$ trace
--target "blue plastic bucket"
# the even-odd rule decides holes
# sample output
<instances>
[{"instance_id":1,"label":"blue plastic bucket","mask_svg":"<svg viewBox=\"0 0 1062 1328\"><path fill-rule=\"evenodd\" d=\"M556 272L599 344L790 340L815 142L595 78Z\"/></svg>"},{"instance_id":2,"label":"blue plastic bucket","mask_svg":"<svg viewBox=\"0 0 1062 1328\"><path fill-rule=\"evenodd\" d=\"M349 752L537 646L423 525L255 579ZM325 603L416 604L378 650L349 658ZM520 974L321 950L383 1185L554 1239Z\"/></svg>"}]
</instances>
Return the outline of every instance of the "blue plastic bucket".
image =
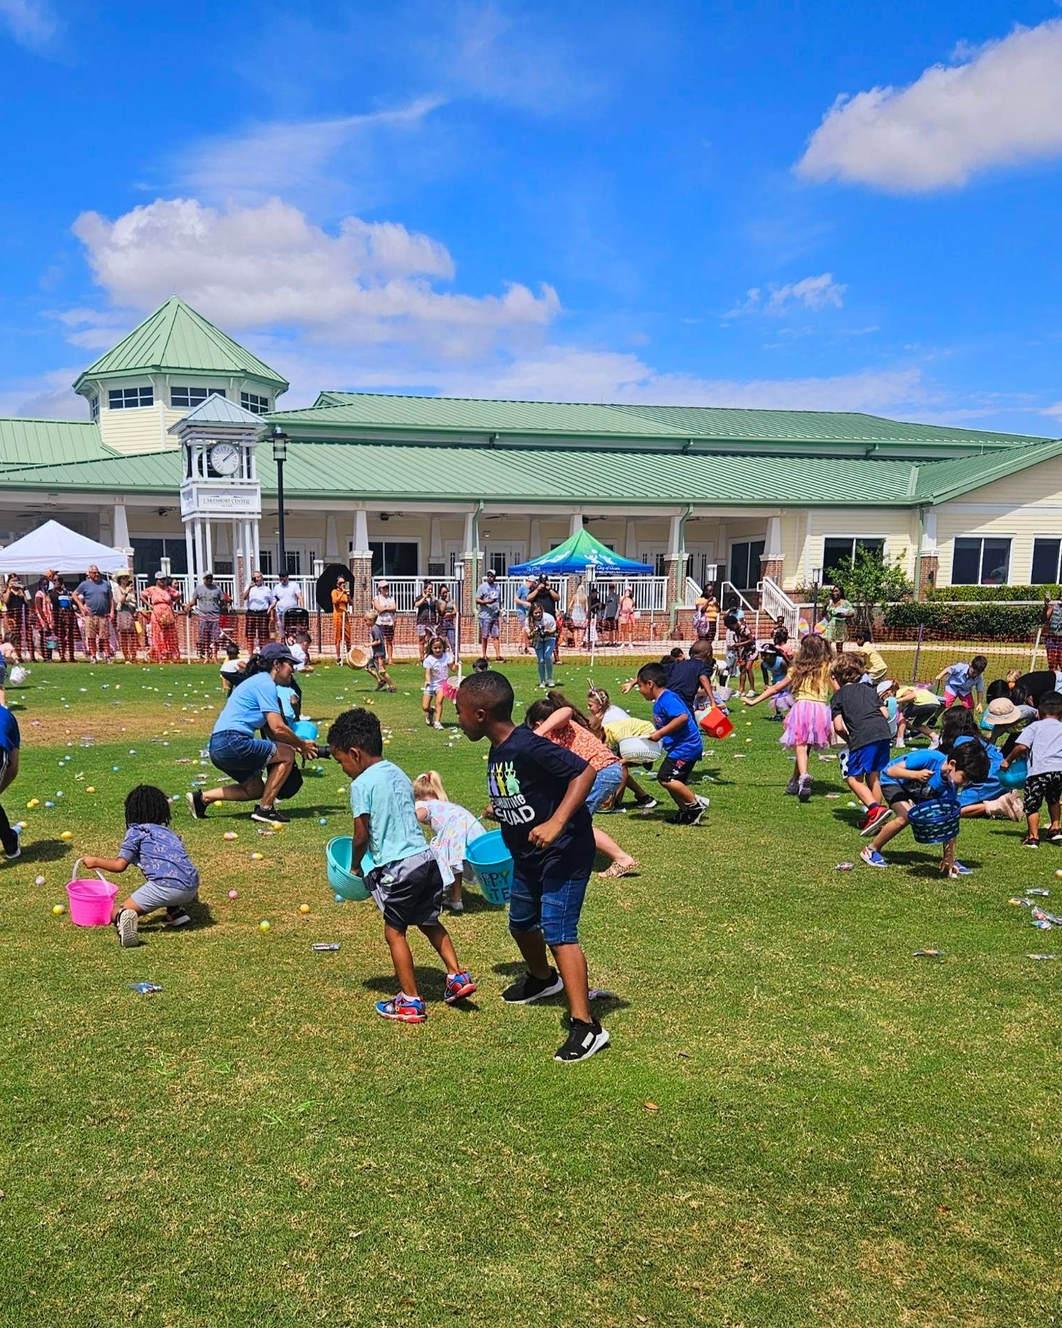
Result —
<instances>
[{"instance_id":1,"label":"blue plastic bucket","mask_svg":"<svg viewBox=\"0 0 1062 1328\"><path fill-rule=\"evenodd\" d=\"M1004 788L1011 790L1023 788L1028 776L1028 764L1027 759L1019 758L1006 769L1000 769L997 774L997 778Z\"/></svg>"},{"instance_id":2,"label":"blue plastic bucket","mask_svg":"<svg viewBox=\"0 0 1062 1328\"><path fill-rule=\"evenodd\" d=\"M319 730L316 724L309 720L298 720L291 726L294 733L297 737L304 741L316 741L317 739Z\"/></svg>"},{"instance_id":3,"label":"blue plastic bucket","mask_svg":"<svg viewBox=\"0 0 1062 1328\"><path fill-rule=\"evenodd\" d=\"M326 855L328 882L334 895L348 901L362 901L370 897L370 892L363 877L354 874L350 871L352 851L352 839L348 836L332 838L326 845ZM370 871L374 864L370 855L367 851L363 856L362 862L363 870Z\"/></svg>"},{"instance_id":4,"label":"blue plastic bucket","mask_svg":"<svg viewBox=\"0 0 1062 1328\"><path fill-rule=\"evenodd\" d=\"M468 842L466 846L466 860L473 871L484 896L490 903L503 905L509 902L513 883L514 866L512 857L504 843L501 830L491 830Z\"/></svg>"}]
</instances>

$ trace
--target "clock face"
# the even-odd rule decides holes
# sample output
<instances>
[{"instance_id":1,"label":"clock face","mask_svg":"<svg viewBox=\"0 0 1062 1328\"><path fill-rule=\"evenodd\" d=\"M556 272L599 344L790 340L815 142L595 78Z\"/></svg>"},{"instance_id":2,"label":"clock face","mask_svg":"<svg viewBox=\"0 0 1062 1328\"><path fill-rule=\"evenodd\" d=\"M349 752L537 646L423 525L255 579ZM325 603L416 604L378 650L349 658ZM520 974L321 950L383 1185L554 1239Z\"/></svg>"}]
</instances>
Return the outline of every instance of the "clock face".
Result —
<instances>
[{"instance_id":1,"label":"clock face","mask_svg":"<svg viewBox=\"0 0 1062 1328\"><path fill-rule=\"evenodd\" d=\"M239 470L241 465L241 457L240 448L230 443L222 442L214 445L210 450L208 456L210 467L217 473L224 476L231 476Z\"/></svg>"}]
</instances>

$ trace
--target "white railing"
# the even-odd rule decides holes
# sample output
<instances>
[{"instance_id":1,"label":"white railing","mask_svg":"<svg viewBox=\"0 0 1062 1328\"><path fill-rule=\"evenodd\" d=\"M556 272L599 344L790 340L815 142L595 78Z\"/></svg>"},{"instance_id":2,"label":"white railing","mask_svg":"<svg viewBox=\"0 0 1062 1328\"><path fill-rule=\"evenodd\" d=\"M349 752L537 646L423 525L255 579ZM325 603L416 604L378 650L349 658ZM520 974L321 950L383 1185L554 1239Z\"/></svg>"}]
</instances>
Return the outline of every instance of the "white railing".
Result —
<instances>
[{"instance_id":1,"label":"white railing","mask_svg":"<svg viewBox=\"0 0 1062 1328\"><path fill-rule=\"evenodd\" d=\"M213 579L215 587L222 590L232 601L234 609L243 608L243 593L247 587L246 583L238 587L234 576L226 574L215 574ZM302 593L304 605L309 611L316 607L316 583L313 577L289 577L289 583L298 587ZM194 589L195 579L185 574L172 574L171 579L178 589L183 603L187 603ZM140 575L136 577L136 591L139 598L148 585L154 583L154 577ZM273 575L263 578L266 583L275 589L279 579Z\"/></svg>"},{"instance_id":2,"label":"white railing","mask_svg":"<svg viewBox=\"0 0 1062 1328\"><path fill-rule=\"evenodd\" d=\"M430 583L437 594L443 586L449 590L451 600L459 603L460 579L453 577L430 577L388 576L373 578L373 595L378 594L378 587L381 581L387 581L390 595L396 602L398 613L413 613L415 602L420 596L425 585Z\"/></svg>"},{"instance_id":3,"label":"white railing","mask_svg":"<svg viewBox=\"0 0 1062 1328\"><path fill-rule=\"evenodd\" d=\"M737 597L740 607L748 614L754 614L758 611L755 606L751 604L744 594L730 581L725 580L720 584L719 599L721 607L720 618L726 613L726 606L733 595Z\"/></svg>"},{"instance_id":4,"label":"white railing","mask_svg":"<svg viewBox=\"0 0 1062 1328\"><path fill-rule=\"evenodd\" d=\"M797 639L798 635L800 613L799 608L771 578L765 577L759 585L761 611L775 619L781 618L792 639Z\"/></svg>"},{"instance_id":5,"label":"white railing","mask_svg":"<svg viewBox=\"0 0 1062 1328\"><path fill-rule=\"evenodd\" d=\"M683 607L689 609L694 608L698 599L702 598L703 586L692 577L686 576L683 591Z\"/></svg>"}]
</instances>

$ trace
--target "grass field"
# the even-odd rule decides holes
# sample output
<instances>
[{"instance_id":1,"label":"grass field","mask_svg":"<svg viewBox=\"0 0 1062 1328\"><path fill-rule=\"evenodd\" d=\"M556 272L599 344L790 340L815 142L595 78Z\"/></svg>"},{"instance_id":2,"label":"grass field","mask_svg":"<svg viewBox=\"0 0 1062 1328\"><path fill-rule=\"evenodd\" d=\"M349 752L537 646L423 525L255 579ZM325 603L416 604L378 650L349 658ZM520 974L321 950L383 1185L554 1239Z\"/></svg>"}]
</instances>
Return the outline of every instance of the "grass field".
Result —
<instances>
[{"instance_id":1,"label":"grass field","mask_svg":"<svg viewBox=\"0 0 1062 1328\"><path fill-rule=\"evenodd\" d=\"M423 1027L394 1026L375 1017L372 1002L395 989L374 905L334 904L322 870L325 838L346 831L345 791L334 763L306 783L287 829L263 838L235 807L192 823L181 799L174 816L205 881L195 927L174 934L148 922L141 949L121 951L110 929L81 930L53 914L79 852L114 854L122 836L122 798L141 779L184 795L219 702L213 670L37 666L26 689L10 692L23 731L23 768L4 805L27 822L22 860L0 866L2 1325L341 1325L795 1325L1046 1325L1060 1320L1059 965L1026 957L1055 947L1007 897L1037 884L1054 890L1062 853L1021 851L1019 826L998 822L964 824L959 856L978 871L959 883L938 876L934 852L899 839L888 872L834 870L859 854L855 818L833 763L816 765L816 797L806 807L780 795L787 770L764 707L737 716L737 733L703 762L712 813L694 830L624 815L601 823L644 864L638 878L592 883L583 919L592 983L616 993L599 1006L614 1043L585 1066L557 1066L563 1003L505 1009L498 994L518 968L503 914L477 899L450 929L481 987L466 1009L441 1006L441 976L428 945L414 942L431 1016ZM386 753L409 772L438 767L455 799L482 808L484 748L420 724L417 670L403 666L398 695L372 699L394 738ZM306 680L306 710L322 720L370 696L364 676L331 669ZM533 696L530 667L508 669L523 700ZM585 697L585 671L559 670L575 697ZM165 986L145 999L127 987L142 979ZM339 954L312 954L311 942L336 940ZM945 951L941 962L911 957L924 946Z\"/></svg>"}]
</instances>

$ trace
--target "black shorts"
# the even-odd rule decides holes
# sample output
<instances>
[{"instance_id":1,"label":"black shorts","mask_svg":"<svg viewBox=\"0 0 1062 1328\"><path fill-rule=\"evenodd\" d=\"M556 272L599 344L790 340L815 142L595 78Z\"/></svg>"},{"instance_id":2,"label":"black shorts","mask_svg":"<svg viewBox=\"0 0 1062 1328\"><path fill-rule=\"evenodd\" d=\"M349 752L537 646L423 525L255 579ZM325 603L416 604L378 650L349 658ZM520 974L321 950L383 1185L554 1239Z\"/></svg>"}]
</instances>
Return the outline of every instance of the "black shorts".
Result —
<instances>
[{"instance_id":1,"label":"black shorts","mask_svg":"<svg viewBox=\"0 0 1062 1328\"><path fill-rule=\"evenodd\" d=\"M424 851L397 862L373 869L366 877L366 882L388 926L404 932L410 926L424 927L437 924L442 904L444 884L438 860L430 848L426 847Z\"/></svg>"},{"instance_id":2,"label":"black shorts","mask_svg":"<svg viewBox=\"0 0 1062 1328\"><path fill-rule=\"evenodd\" d=\"M903 707L902 712L908 724L916 728L927 727L932 727L944 707L941 703L936 705L912 705Z\"/></svg>"},{"instance_id":3,"label":"black shorts","mask_svg":"<svg viewBox=\"0 0 1062 1328\"><path fill-rule=\"evenodd\" d=\"M1049 771L1035 775L1031 775L1027 778L1024 791L1023 809L1026 815L1038 813L1045 799L1049 804L1062 801L1062 771Z\"/></svg>"},{"instance_id":4,"label":"black shorts","mask_svg":"<svg viewBox=\"0 0 1062 1328\"><path fill-rule=\"evenodd\" d=\"M934 793L921 784L915 783L889 783L882 781L882 795L887 805L891 807L899 801L906 801L915 804L937 798L940 794Z\"/></svg>"},{"instance_id":5,"label":"black shorts","mask_svg":"<svg viewBox=\"0 0 1062 1328\"><path fill-rule=\"evenodd\" d=\"M699 758L689 759L678 759L668 756L662 761L657 777L659 783L664 783L672 781L688 784Z\"/></svg>"}]
</instances>

